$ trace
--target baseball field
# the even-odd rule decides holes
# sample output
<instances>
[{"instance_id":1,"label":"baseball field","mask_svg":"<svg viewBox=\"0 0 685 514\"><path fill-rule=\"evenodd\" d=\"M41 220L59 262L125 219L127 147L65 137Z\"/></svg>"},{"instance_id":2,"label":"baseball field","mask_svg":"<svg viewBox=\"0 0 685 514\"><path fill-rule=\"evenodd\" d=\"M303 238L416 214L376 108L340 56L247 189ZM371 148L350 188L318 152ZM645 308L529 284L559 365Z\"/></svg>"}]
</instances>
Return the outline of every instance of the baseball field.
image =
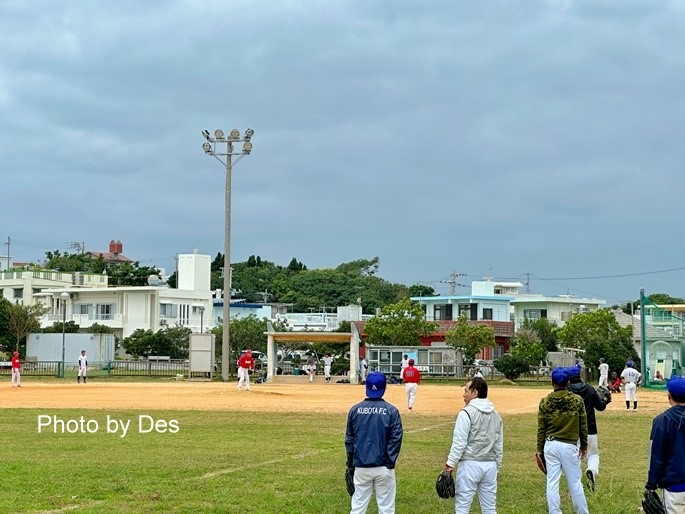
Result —
<instances>
[{"instance_id":1,"label":"baseball field","mask_svg":"<svg viewBox=\"0 0 685 514\"><path fill-rule=\"evenodd\" d=\"M237 391L234 383L172 381L63 383L58 380L24 381L21 388L0 387L0 460L4 487L0 500L0 512L60 513L65 512L92 513L342 513L350 511L344 483L345 455L343 440L347 410L364 397L364 386L306 381L254 384L251 391ZM453 513L454 502L438 498L433 485L449 450L455 416L462 404L462 381L449 384L421 384L414 412L406 411L403 385L389 385L385 397L402 411L404 438L397 471L397 513ZM622 395L614 395L614 402L598 417L601 463L596 492L586 492L591 513L638 513L646 475L649 432L652 417L668 407L665 392L639 389L639 410L626 412ZM537 404L550 388L491 385L490 396L504 419L505 439L504 464L499 478L498 513L546 513L544 477L534 465ZM573 512L562 480L563 512ZM470 512L480 513L477 499ZM369 513L377 512L373 501Z\"/></svg>"}]
</instances>

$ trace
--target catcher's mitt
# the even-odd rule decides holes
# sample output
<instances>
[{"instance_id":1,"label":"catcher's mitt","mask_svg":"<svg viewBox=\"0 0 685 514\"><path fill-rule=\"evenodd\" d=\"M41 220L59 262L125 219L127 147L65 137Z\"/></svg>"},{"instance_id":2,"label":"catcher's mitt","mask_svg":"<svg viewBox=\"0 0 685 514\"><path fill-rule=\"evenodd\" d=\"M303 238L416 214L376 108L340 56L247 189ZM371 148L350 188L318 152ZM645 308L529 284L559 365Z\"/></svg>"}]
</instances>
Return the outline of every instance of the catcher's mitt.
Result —
<instances>
[{"instance_id":1,"label":"catcher's mitt","mask_svg":"<svg viewBox=\"0 0 685 514\"><path fill-rule=\"evenodd\" d=\"M601 387L598 387L597 391L600 397L607 404L611 403L612 399L612 395L609 389L603 386L599 386Z\"/></svg>"},{"instance_id":2,"label":"catcher's mitt","mask_svg":"<svg viewBox=\"0 0 685 514\"><path fill-rule=\"evenodd\" d=\"M443 470L437 478L436 483L436 491L439 497L445 499L453 498L455 495L455 485L452 473L445 470Z\"/></svg>"},{"instance_id":3,"label":"catcher's mitt","mask_svg":"<svg viewBox=\"0 0 685 514\"><path fill-rule=\"evenodd\" d=\"M642 501L642 505L643 511L647 514L665 514L665 509L657 492L653 490L646 489L644 493L644 497Z\"/></svg>"},{"instance_id":4,"label":"catcher's mitt","mask_svg":"<svg viewBox=\"0 0 685 514\"><path fill-rule=\"evenodd\" d=\"M355 467L347 467L345 473L345 480L347 491L350 496L354 496L353 495L355 491L354 480L354 473Z\"/></svg>"},{"instance_id":5,"label":"catcher's mitt","mask_svg":"<svg viewBox=\"0 0 685 514\"><path fill-rule=\"evenodd\" d=\"M545 475L547 474L546 463L545 459L544 454L539 453L535 453L535 460L538 467Z\"/></svg>"}]
</instances>

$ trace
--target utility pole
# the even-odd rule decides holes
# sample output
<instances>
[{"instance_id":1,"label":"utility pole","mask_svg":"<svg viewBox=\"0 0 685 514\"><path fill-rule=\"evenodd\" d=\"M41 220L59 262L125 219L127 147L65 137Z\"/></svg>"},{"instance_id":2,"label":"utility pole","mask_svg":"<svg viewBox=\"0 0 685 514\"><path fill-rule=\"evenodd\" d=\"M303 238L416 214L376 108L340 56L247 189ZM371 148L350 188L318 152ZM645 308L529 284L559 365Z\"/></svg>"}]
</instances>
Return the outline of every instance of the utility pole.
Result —
<instances>
[{"instance_id":1,"label":"utility pole","mask_svg":"<svg viewBox=\"0 0 685 514\"><path fill-rule=\"evenodd\" d=\"M530 286L530 273L525 273L526 277L526 293L529 293L530 291L529 284Z\"/></svg>"},{"instance_id":2,"label":"utility pole","mask_svg":"<svg viewBox=\"0 0 685 514\"><path fill-rule=\"evenodd\" d=\"M85 252L85 243L83 242L72 242L69 244L70 248L77 250L79 254L84 254Z\"/></svg>"},{"instance_id":3,"label":"utility pole","mask_svg":"<svg viewBox=\"0 0 685 514\"><path fill-rule=\"evenodd\" d=\"M453 295L452 296L456 294L456 286L461 286L463 287L465 285L457 283L457 277L460 276L465 276L465 274L463 273L459 273L455 271L454 271L450 274L450 278L449 280L441 281L440 282L449 284L450 286L450 295Z\"/></svg>"}]
</instances>

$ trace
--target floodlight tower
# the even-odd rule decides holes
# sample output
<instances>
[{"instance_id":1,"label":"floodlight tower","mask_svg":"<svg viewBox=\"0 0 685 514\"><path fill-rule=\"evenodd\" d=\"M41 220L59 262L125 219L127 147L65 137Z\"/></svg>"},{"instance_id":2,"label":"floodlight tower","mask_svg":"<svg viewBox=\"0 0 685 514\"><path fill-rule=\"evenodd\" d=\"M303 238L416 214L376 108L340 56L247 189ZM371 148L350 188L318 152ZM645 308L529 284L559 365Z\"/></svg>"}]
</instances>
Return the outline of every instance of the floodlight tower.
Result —
<instances>
[{"instance_id":1,"label":"floodlight tower","mask_svg":"<svg viewBox=\"0 0 685 514\"><path fill-rule=\"evenodd\" d=\"M222 379L226 381L230 379L230 347L229 330L231 286L230 249L231 221L231 180L232 166L251 153L252 147L251 139L254 133L253 129L247 129L242 137L238 129L232 129L227 138L222 129L215 129L213 138L208 130L202 130L202 136L207 140L201 145L206 154L214 157L225 166L225 227L224 250L224 272L223 283L222 358L221 363ZM234 143L243 143L241 151L235 151ZM225 143L225 152L223 147Z\"/></svg>"}]
</instances>

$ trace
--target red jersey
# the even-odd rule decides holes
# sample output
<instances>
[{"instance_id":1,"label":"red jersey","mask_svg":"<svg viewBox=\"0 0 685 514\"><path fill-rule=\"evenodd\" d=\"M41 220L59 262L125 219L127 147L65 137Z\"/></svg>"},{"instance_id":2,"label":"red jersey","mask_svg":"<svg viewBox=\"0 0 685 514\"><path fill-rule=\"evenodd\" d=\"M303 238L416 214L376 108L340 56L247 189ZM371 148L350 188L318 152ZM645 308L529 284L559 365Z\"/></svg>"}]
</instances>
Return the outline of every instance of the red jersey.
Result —
<instances>
[{"instance_id":1,"label":"red jersey","mask_svg":"<svg viewBox=\"0 0 685 514\"><path fill-rule=\"evenodd\" d=\"M20 369L21 367L21 365L20 360L18 356L13 356L11 360L11 367L14 369Z\"/></svg>"},{"instance_id":2,"label":"red jersey","mask_svg":"<svg viewBox=\"0 0 685 514\"><path fill-rule=\"evenodd\" d=\"M420 373L418 369L411 365L407 367L402 371L402 378L405 383L415 383L420 384L421 377Z\"/></svg>"},{"instance_id":3,"label":"red jersey","mask_svg":"<svg viewBox=\"0 0 685 514\"><path fill-rule=\"evenodd\" d=\"M244 354L238 359L237 363L240 368L250 369L253 370L254 368L254 363L255 365L254 359L251 354Z\"/></svg>"}]
</instances>

